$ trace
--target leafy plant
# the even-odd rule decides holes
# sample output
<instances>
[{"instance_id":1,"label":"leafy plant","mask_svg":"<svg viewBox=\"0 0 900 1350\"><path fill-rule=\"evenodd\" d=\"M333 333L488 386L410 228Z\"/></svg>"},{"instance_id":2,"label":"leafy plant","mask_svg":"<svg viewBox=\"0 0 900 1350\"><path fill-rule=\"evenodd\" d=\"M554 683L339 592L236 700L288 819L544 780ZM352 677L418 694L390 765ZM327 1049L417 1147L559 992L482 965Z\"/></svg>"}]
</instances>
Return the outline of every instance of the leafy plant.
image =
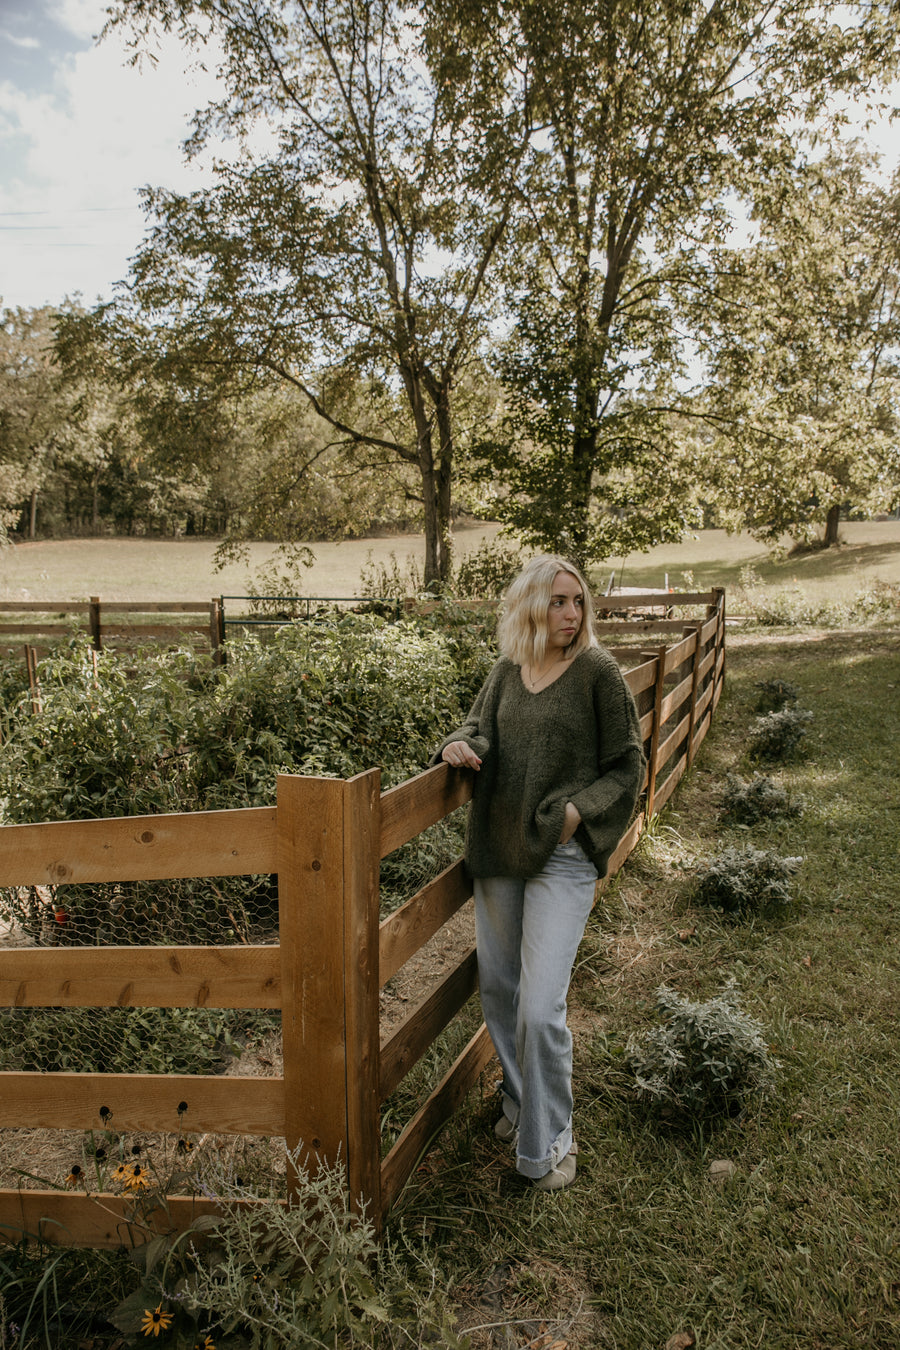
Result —
<instances>
[{"instance_id":1,"label":"leafy plant","mask_svg":"<svg viewBox=\"0 0 900 1350\"><path fill-rule=\"evenodd\" d=\"M791 879L803 860L798 857L782 857L771 851L748 846L744 848L725 848L700 873L694 897L698 903L713 906L731 914L743 914L772 907L787 906L791 901Z\"/></svg>"},{"instance_id":2,"label":"leafy plant","mask_svg":"<svg viewBox=\"0 0 900 1350\"><path fill-rule=\"evenodd\" d=\"M801 813L802 807L800 802L792 801L786 790L767 776L756 775L748 782L729 774L723 796L723 813L740 824L751 825L763 820L778 817L795 817Z\"/></svg>"},{"instance_id":3,"label":"leafy plant","mask_svg":"<svg viewBox=\"0 0 900 1350\"><path fill-rule=\"evenodd\" d=\"M634 1075L639 1098L653 1105L697 1116L730 1112L743 1104L748 1096L766 1093L772 1086L776 1065L767 1046L761 1024L740 1009L734 987L730 986L715 998L705 1002L693 1002L665 985L657 989L656 1002L666 1024L630 1038L626 1047L626 1060Z\"/></svg>"},{"instance_id":4,"label":"leafy plant","mask_svg":"<svg viewBox=\"0 0 900 1350\"><path fill-rule=\"evenodd\" d=\"M806 725L812 721L813 713L807 710L785 707L779 710L757 717L750 733L748 754L751 761L784 761L799 757L806 733Z\"/></svg>"},{"instance_id":5,"label":"leafy plant","mask_svg":"<svg viewBox=\"0 0 900 1350\"><path fill-rule=\"evenodd\" d=\"M761 713L778 710L788 704L793 705L797 703L799 694L795 686L779 677L756 681L754 687L760 691L757 700L757 711Z\"/></svg>"}]
</instances>

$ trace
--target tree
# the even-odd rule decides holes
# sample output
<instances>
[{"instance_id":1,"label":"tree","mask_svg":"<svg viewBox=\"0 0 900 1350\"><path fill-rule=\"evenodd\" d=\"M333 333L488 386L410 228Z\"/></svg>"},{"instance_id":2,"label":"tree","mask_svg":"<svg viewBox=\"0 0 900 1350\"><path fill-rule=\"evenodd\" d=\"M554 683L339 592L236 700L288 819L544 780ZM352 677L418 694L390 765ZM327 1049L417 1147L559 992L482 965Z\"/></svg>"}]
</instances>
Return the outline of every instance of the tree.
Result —
<instances>
[{"instance_id":1,"label":"tree","mask_svg":"<svg viewBox=\"0 0 900 1350\"><path fill-rule=\"evenodd\" d=\"M53 469L58 454L66 441L72 406L71 392L61 378L54 356L54 311L48 307L31 309L19 308L0 311L0 508L8 528L21 519L28 537L35 538L39 495Z\"/></svg>"},{"instance_id":2,"label":"tree","mask_svg":"<svg viewBox=\"0 0 900 1350\"><path fill-rule=\"evenodd\" d=\"M499 471L509 488L499 513L536 545L565 548L582 562L680 535L691 514L691 476L680 472L672 413L690 411L678 394L688 334L677 326L682 297L716 285L708 251L724 238L735 202L768 170L793 159L802 129L836 91L859 94L895 52L897 33L890 16L869 6L853 9L806 0L657 0L626 6L606 0L562 0L551 8L535 0L462 5L448 2L437 14L442 25L457 21L463 46L491 45L499 62L528 61L532 112L542 127L526 161L517 227L507 235L507 294L515 321L500 364L509 402L504 423L482 444L488 473Z\"/></svg>"},{"instance_id":3,"label":"tree","mask_svg":"<svg viewBox=\"0 0 900 1350\"><path fill-rule=\"evenodd\" d=\"M900 443L898 343L900 332L900 177L891 189L874 185L869 158L852 149L798 165L758 188L757 198L758 238L751 244L720 251L716 263L723 282L711 310L707 299L705 353L710 364L710 382L697 403L716 435L710 452L723 521L773 544L785 533L807 542L821 529L825 546L836 544L842 503L870 512L894 506L900 486Z\"/></svg>"},{"instance_id":4,"label":"tree","mask_svg":"<svg viewBox=\"0 0 900 1350\"><path fill-rule=\"evenodd\" d=\"M144 194L152 226L134 262L131 286L118 307L130 322L131 353L155 379L189 389L198 381L228 394L291 386L347 446L365 446L391 463L415 467L426 534L425 582L449 576L451 488L455 445L455 392L485 330L491 266L509 216L514 173L525 143L521 101L508 96L518 76L508 69L505 90L494 80L463 99L459 81L443 94L430 76L423 30L417 10L393 0L119 0L111 24L128 27L139 50L158 29L175 30L188 46L218 42L224 97L197 114L188 149L194 154L223 131L241 144L240 153L217 162L215 186L183 197L157 188ZM249 148L264 126L273 149L267 154ZM357 382L350 405L343 397L348 374ZM356 395L367 386L373 393L368 407Z\"/></svg>"}]
</instances>

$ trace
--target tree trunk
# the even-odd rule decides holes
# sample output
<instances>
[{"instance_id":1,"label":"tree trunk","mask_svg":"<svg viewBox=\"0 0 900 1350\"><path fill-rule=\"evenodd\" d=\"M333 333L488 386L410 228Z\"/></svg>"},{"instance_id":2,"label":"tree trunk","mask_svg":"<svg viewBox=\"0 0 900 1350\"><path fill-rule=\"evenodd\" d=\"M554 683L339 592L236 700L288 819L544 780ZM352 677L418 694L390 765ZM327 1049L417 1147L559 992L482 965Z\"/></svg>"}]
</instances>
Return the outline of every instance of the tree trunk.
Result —
<instances>
[{"instance_id":1,"label":"tree trunk","mask_svg":"<svg viewBox=\"0 0 900 1350\"><path fill-rule=\"evenodd\" d=\"M824 547L829 547L836 546L839 541L840 503L833 503L828 509L826 520L825 531L823 541Z\"/></svg>"},{"instance_id":2,"label":"tree trunk","mask_svg":"<svg viewBox=\"0 0 900 1350\"><path fill-rule=\"evenodd\" d=\"M37 499L37 489L36 487L31 490L29 514L29 539L34 540L36 536L36 521Z\"/></svg>"},{"instance_id":3,"label":"tree trunk","mask_svg":"<svg viewBox=\"0 0 900 1350\"><path fill-rule=\"evenodd\" d=\"M96 536L98 532L99 522L99 484L101 471L98 467L93 476L92 490L91 535Z\"/></svg>"}]
</instances>

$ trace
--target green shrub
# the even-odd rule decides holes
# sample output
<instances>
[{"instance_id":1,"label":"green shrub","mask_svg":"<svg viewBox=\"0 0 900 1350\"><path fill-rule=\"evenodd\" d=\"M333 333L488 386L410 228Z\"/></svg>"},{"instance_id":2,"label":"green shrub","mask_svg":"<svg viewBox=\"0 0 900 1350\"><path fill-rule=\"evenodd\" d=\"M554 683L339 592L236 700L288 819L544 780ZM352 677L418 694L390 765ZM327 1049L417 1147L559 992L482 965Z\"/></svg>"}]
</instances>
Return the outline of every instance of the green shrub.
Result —
<instances>
[{"instance_id":1,"label":"green shrub","mask_svg":"<svg viewBox=\"0 0 900 1350\"><path fill-rule=\"evenodd\" d=\"M5 1008L0 1010L0 1070L21 1072L170 1073L217 1074L238 1050L235 1033L273 1020L271 1013L233 1015L229 1010L194 1008Z\"/></svg>"},{"instance_id":2,"label":"green shrub","mask_svg":"<svg viewBox=\"0 0 900 1350\"><path fill-rule=\"evenodd\" d=\"M764 775L756 775L748 782L729 774L723 796L723 813L731 817L739 824L752 825L764 819L779 817L795 817L801 813L802 803L792 801L785 789Z\"/></svg>"},{"instance_id":3,"label":"green shrub","mask_svg":"<svg viewBox=\"0 0 900 1350\"><path fill-rule=\"evenodd\" d=\"M756 718L749 737L748 754L751 761L784 761L798 758L802 752L806 731L806 725L813 719L812 711L785 707Z\"/></svg>"},{"instance_id":4,"label":"green shrub","mask_svg":"<svg viewBox=\"0 0 900 1350\"><path fill-rule=\"evenodd\" d=\"M787 906L791 901L791 880L803 859L798 857L782 857L771 851L748 846L744 848L725 848L700 872L695 891L695 902L718 908L730 914L745 914L754 911Z\"/></svg>"},{"instance_id":5,"label":"green shrub","mask_svg":"<svg viewBox=\"0 0 900 1350\"><path fill-rule=\"evenodd\" d=\"M484 599L500 599L524 564L525 558L520 550L506 541L496 538L492 540L484 540L477 549L463 556L454 570L450 588L453 594L459 599L479 600Z\"/></svg>"},{"instance_id":6,"label":"green shrub","mask_svg":"<svg viewBox=\"0 0 900 1350\"><path fill-rule=\"evenodd\" d=\"M757 698L756 706L757 712L764 713L778 710L789 704L796 704L799 694L796 688L788 682L779 678L756 681L754 687L760 691Z\"/></svg>"},{"instance_id":7,"label":"green shrub","mask_svg":"<svg viewBox=\"0 0 900 1350\"><path fill-rule=\"evenodd\" d=\"M639 1099L655 1106L697 1116L730 1112L743 1105L748 1097L766 1093L771 1087L776 1066L765 1040L762 1026L739 1008L735 990L731 987L707 1002L692 1002L664 985L657 992L657 1006L666 1024L630 1038L626 1048L626 1060L635 1077Z\"/></svg>"},{"instance_id":8,"label":"green shrub","mask_svg":"<svg viewBox=\"0 0 900 1350\"><path fill-rule=\"evenodd\" d=\"M148 1311L162 1313L168 1335L189 1346L205 1343L199 1328L209 1328L209 1340L244 1346L251 1350L294 1350L298 1347L405 1347L436 1344L464 1350L444 1300L436 1293L411 1301L405 1272L397 1266L390 1248L380 1253L371 1222L348 1209L344 1169L320 1166L314 1175L307 1170L299 1152L287 1157L287 1166L296 1179L296 1193L291 1207L261 1199L237 1178L209 1175L202 1189L221 1206L221 1218L201 1218L187 1237L156 1238L135 1254L143 1268L140 1286L116 1308L109 1320L135 1344L145 1344Z\"/></svg>"}]
</instances>

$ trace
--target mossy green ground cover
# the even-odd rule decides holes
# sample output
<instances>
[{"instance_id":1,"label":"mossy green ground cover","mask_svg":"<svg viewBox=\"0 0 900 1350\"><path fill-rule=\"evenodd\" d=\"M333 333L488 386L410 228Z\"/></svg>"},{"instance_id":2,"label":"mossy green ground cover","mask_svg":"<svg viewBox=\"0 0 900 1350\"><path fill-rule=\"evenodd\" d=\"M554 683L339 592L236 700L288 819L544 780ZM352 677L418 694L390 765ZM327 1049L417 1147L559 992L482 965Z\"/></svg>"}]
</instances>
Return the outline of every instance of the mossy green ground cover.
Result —
<instances>
[{"instance_id":1,"label":"mossy green ground cover","mask_svg":"<svg viewBox=\"0 0 900 1350\"><path fill-rule=\"evenodd\" d=\"M548 1198L527 1190L490 1134L494 1106L487 1098L453 1128L403 1198L393 1221L421 1234L448 1274L468 1325L501 1324L473 1335L474 1344L537 1344L541 1324L569 1346L661 1350L678 1333L705 1350L815 1350L863 1346L891 1350L900 1344L900 1189L897 1178L900 1107L900 900L896 747L900 740L898 633L872 631L731 639L727 692L693 772L595 910L579 959L570 1002L575 1034L579 1177L571 1190ZM779 1065L774 1096L731 1118L694 1122L662 1117L637 1104L623 1055L629 1033L654 1021L654 991L663 982L698 1000L710 997L736 980L744 1009L763 1023ZM748 829L727 824L719 810L728 772L750 772L743 748L755 714L757 679L789 678L814 714L806 759L768 771L806 801L800 818L766 820ZM748 842L804 858L788 914L737 921L693 904L694 869L718 848ZM710 1163L725 1160L735 1169L719 1184L710 1177Z\"/></svg>"}]
</instances>

